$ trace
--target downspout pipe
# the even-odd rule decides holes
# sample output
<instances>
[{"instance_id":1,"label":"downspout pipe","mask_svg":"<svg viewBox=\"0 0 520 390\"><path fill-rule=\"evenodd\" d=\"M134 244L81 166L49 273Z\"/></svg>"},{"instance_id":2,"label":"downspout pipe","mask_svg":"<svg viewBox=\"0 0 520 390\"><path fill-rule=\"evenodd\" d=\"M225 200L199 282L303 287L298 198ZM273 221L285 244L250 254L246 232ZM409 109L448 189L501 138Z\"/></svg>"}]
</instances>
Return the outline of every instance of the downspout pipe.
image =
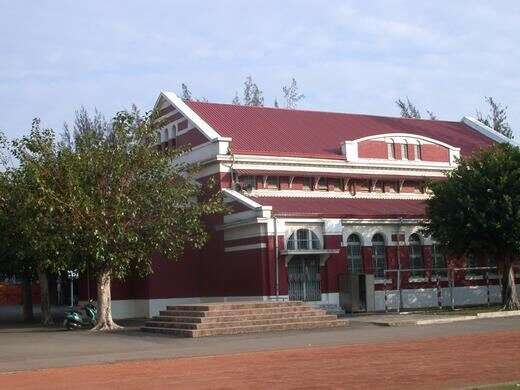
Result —
<instances>
[{"instance_id":1,"label":"downspout pipe","mask_svg":"<svg viewBox=\"0 0 520 390\"><path fill-rule=\"evenodd\" d=\"M274 236L275 258L275 291L276 299L278 302L279 298L279 253L278 238L277 221L277 217L273 217L274 223Z\"/></svg>"}]
</instances>

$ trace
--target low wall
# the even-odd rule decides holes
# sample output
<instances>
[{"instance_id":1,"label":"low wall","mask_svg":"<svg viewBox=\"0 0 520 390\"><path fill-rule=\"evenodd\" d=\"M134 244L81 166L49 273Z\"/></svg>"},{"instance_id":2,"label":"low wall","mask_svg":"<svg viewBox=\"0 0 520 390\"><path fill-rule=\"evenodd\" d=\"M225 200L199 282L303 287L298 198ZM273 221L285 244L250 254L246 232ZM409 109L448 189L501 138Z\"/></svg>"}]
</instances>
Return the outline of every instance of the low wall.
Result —
<instances>
[{"instance_id":1,"label":"low wall","mask_svg":"<svg viewBox=\"0 0 520 390\"><path fill-rule=\"evenodd\" d=\"M438 293L436 288L426 288L422 289L405 289L401 291L402 299L401 309L411 309L433 307L438 307ZM466 286L462 287L453 287L453 298L455 307L471 305L483 305L487 304L488 298L488 290L486 286ZM388 290L386 296L386 306L388 310L396 310L398 303L398 290ZM501 303L501 295L500 286L492 284L489 288L489 297L490 303ZM385 311L385 291L375 291L375 311ZM442 306L451 306L451 292L450 288L441 288L441 300ZM520 295L520 286L517 286L517 290Z\"/></svg>"}]
</instances>

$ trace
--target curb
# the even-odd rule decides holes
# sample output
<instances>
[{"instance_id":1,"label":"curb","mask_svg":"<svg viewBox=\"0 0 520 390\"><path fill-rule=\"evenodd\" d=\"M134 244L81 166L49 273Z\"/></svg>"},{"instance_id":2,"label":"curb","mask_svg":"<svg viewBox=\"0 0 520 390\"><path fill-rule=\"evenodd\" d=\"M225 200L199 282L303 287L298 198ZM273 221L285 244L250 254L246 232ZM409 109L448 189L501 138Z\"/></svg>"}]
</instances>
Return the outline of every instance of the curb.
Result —
<instances>
[{"instance_id":1,"label":"curb","mask_svg":"<svg viewBox=\"0 0 520 390\"><path fill-rule=\"evenodd\" d=\"M486 312L477 313L476 315L456 316L448 316L440 318L433 318L416 320L403 318L402 320L395 320L385 321L383 320L367 321L367 323L374 325L391 327L395 327L415 325L430 325L451 323L467 321L479 319L498 318L520 316L520 309L515 311L508 311ZM351 320L352 322L356 322L355 320Z\"/></svg>"},{"instance_id":2,"label":"curb","mask_svg":"<svg viewBox=\"0 0 520 390\"><path fill-rule=\"evenodd\" d=\"M489 312L477 313L477 317L480 318L496 318L507 317L520 316L520 310L516 310L512 311L507 311Z\"/></svg>"},{"instance_id":3,"label":"curb","mask_svg":"<svg viewBox=\"0 0 520 390\"><path fill-rule=\"evenodd\" d=\"M472 320L474 320L478 318L477 316L456 316L458 317L448 318L429 319L425 320L419 320L415 321L416 325L421 325L440 324L458 322Z\"/></svg>"}]
</instances>

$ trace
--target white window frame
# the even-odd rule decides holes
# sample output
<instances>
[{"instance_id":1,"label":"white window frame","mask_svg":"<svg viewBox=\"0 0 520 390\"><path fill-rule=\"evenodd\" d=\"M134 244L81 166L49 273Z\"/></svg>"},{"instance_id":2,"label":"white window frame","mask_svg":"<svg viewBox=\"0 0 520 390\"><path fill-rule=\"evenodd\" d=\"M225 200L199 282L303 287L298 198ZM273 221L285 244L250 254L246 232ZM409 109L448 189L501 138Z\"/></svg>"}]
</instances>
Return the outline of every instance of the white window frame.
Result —
<instances>
[{"instance_id":1,"label":"white window frame","mask_svg":"<svg viewBox=\"0 0 520 390\"><path fill-rule=\"evenodd\" d=\"M384 279L386 275L384 272L387 268L386 243L384 237L381 233L375 233L371 240L372 246L372 256L374 276L377 279ZM382 249L382 253L376 253L378 249ZM382 268L378 266L378 262L382 262ZM376 241L376 237L378 240Z\"/></svg>"},{"instance_id":2,"label":"white window frame","mask_svg":"<svg viewBox=\"0 0 520 390\"><path fill-rule=\"evenodd\" d=\"M310 229L303 228L299 228L290 234L287 240L286 249L289 250L317 250L322 249L322 244L317 234Z\"/></svg>"},{"instance_id":3,"label":"white window frame","mask_svg":"<svg viewBox=\"0 0 520 390\"><path fill-rule=\"evenodd\" d=\"M364 268L362 252L361 238L357 233L353 233L348 236L347 241L347 252L348 268L349 272L355 274L364 273ZM358 241L355 241L355 245L352 241L349 241L351 237L356 237ZM354 248L358 248L358 253L354 254L352 252Z\"/></svg>"},{"instance_id":4,"label":"white window frame","mask_svg":"<svg viewBox=\"0 0 520 390\"><path fill-rule=\"evenodd\" d=\"M422 251L422 241L417 233L413 233L409 238L409 254L410 270L411 268L410 275L411 278L424 278L424 271L413 271L416 269L424 269L424 257ZM418 262L420 262L420 266L416 266Z\"/></svg>"}]
</instances>

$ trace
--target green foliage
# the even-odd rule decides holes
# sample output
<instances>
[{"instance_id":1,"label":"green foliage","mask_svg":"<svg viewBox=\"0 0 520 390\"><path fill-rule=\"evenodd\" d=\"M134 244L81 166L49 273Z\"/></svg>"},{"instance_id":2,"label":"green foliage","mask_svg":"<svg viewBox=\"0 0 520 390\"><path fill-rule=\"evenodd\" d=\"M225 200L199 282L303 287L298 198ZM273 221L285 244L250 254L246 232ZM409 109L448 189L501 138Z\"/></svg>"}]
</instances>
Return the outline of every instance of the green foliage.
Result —
<instances>
[{"instance_id":1,"label":"green foliage","mask_svg":"<svg viewBox=\"0 0 520 390\"><path fill-rule=\"evenodd\" d=\"M499 103L495 101L492 97L485 97L485 101L489 106L489 114L484 115L477 109L477 119L484 124L489 127L509 138L514 139L512 130L507 120L507 106L503 106Z\"/></svg>"},{"instance_id":2,"label":"green foliage","mask_svg":"<svg viewBox=\"0 0 520 390\"><path fill-rule=\"evenodd\" d=\"M3 172L1 190L2 195L1 212L1 222L2 237L5 241L2 246L4 251L10 252L12 256L7 256L16 276L17 271L34 273L38 265L49 272L59 272L71 266L74 241L66 227L69 222L61 207L48 207L46 200L47 195L41 187L41 177L36 167L45 167L45 172L48 178L52 178L52 189L59 188L64 182L60 173L58 149L53 131L49 129L42 129L39 120L35 119L29 135L19 140L14 141L11 151L18 159L19 165Z\"/></svg>"},{"instance_id":3,"label":"green foliage","mask_svg":"<svg viewBox=\"0 0 520 390\"><path fill-rule=\"evenodd\" d=\"M153 116L141 117L136 109L118 113L110 125L105 126L100 118L94 119L83 118L84 113L80 112L66 142L57 143L51 131L34 131L19 143L17 148L20 161L29 169L37 184L38 192L43 194L38 207L57 216L68 241L72 244L74 257L80 260L83 269L87 261L95 273L109 272L114 277L122 279L132 272L144 275L150 272L151 254L157 251L172 259L177 259L182 253L186 245L201 247L207 239L207 234L202 218L223 210L220 193L202 187L192 179L198 167L177 162L175 158L186 151L179 150L158 151L155 147L157 125Z\"/></svg>"},{"instance_id":4,"label":"green foliage","mask_svg":"<svg viewBox=\"0 0 520 390\"><path fill-rule=\"evenodd\" d=\"M402 118L420 119L422 118L419 109L406 97L406 101L402 99L398 99L395 103L400 110L400 114ZM437 116L430 110L426 110L427 113L430 120L438 120Z\"/></svg>"},{"instance_id":5,"label":"green foliage","mask_svg":"<svg viewBox=\"0 0 520 390\"><path fill-rule=\"evenodd\" d=\"M498 259L506 257L517 258L520 254L520 148L507 144L498 144L475 154L470 158L461 160L457 169L449 173L447 181L432 184L433 196L428 200L427 217L429 221L426 229L450 254L461 255L469 252L477 255L494 256Z\"/></svg>"}]
</instances>

